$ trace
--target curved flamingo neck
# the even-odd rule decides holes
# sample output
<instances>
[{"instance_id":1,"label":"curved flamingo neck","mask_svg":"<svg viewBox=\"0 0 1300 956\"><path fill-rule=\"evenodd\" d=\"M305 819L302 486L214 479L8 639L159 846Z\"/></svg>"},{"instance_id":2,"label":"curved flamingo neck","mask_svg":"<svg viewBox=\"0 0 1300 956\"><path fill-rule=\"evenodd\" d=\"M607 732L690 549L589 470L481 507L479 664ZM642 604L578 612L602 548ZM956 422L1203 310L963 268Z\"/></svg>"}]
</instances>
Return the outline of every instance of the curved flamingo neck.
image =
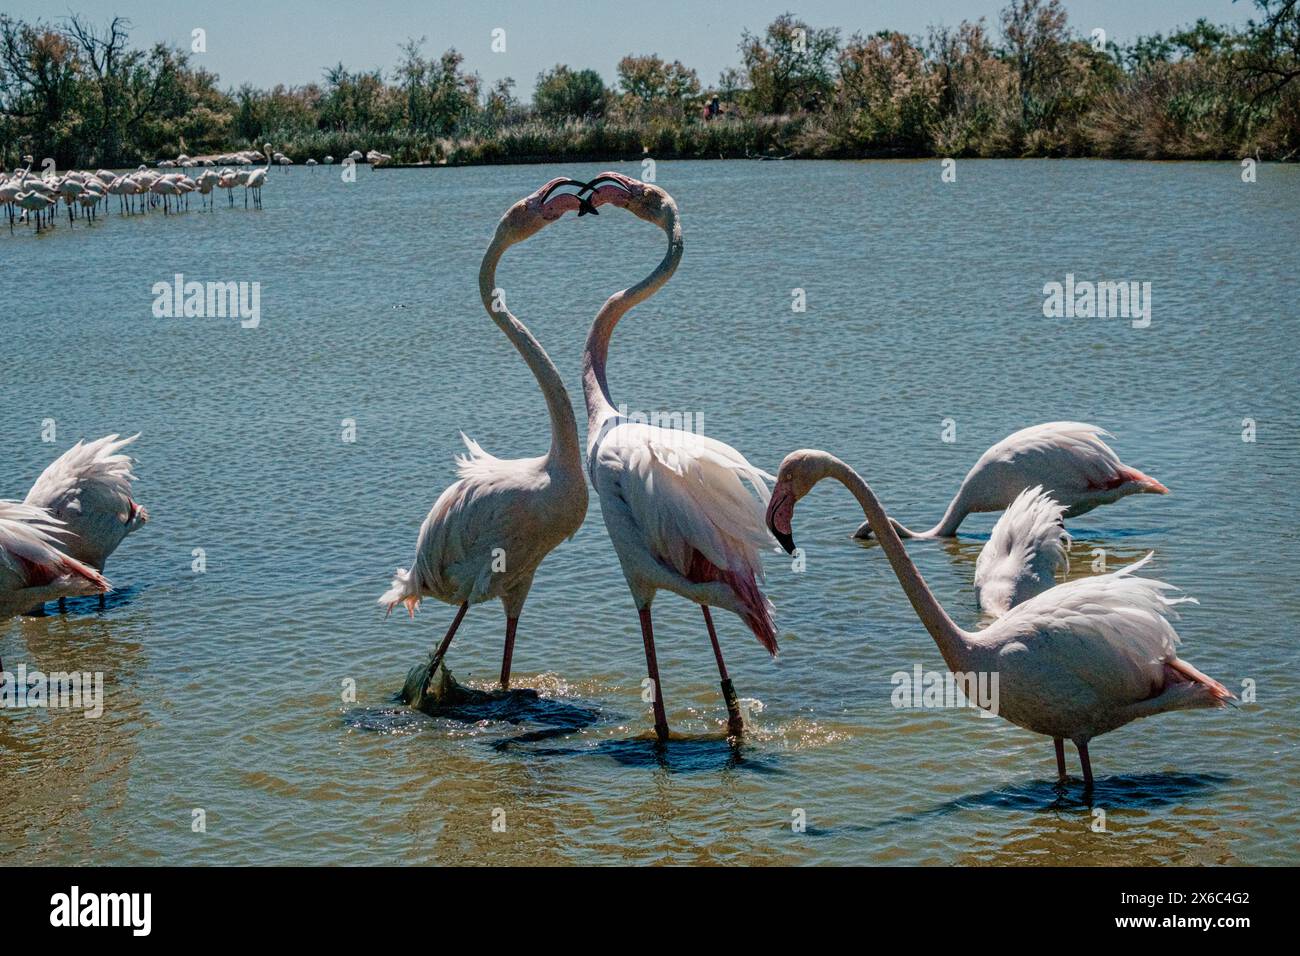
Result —
<instances>
[{"instance_id":1,"label":"curved flamingo neck","mask_svg":"<svg viewBox=\"0 0 1300 956\"><path fill-rule=\"evenodd\" d=\"M597 433L599 421L615 412L609 392L606 375L609 344L615 327L624 314L659 291L676 270L684 250L679 217L674 203L665 200L665 221L660 224L668 237L668 250L656 269L636 285L615 293L608 298L593 321L585 344L582 369L584 397L589 418L589 438Z\"/></svg>"},{"instance_id":2,"label":"curved flamingo neck","mask_svg":"<svg viewBox=\"0 0 1300 956\"><path fill-rule=\"evenodd\" d=\"M909 555L885 510L867 483L855 470L834 456L825 455L825 475L839 481L847 487L860 504L902 587L919 618L936 643L949 669L954 671L963 670L969 644L968 635L958 627L935 597Z\"/></svg>"},{"instance_id":3,"label":"curved flamingo neck","mask_svg":"<svg viewBox=\"0 0 1300 956\"><path fill-rule=\"evenodd\" d=\"M516 241L506 230L498 230L483 259L479 275L480 296L488 313L504 333L532 371L546 401L552 432L551 448L547 456L548 467L554 466L582 474L581 456L576 422L568 393L556 368L544 349L524 324L506 308L503 299L497 300L495 276L502 254Z\"/></svg>"},{"instance_id":4,"label":"curved flamingo neck","mask_svg":"<svg viewBox=\"0 0 1300 956\"><path fill-rule=\"evenodd\" d=\"M929 539L955 536L957 529L968 512L963 501L963 496L961 491L952 499L947 507L943 516L935 526L925 531L912 531L891 517L890 522L893 527L902 537L918 539Z\"/></svg>"}]
</instances>

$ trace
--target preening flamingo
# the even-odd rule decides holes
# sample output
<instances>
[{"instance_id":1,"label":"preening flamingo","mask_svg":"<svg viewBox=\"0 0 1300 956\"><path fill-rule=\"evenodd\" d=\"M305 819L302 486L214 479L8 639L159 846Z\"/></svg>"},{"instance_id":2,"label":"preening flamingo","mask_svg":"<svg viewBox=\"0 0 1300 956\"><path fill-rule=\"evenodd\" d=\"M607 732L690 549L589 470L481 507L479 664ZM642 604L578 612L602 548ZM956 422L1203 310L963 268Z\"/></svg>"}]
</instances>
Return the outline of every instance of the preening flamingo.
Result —
<instances>
[{"instance_id":1,"label":"preening flamingo","mask_svg":"<svg viewBox=\"0 0 1300 956\"><path fill-rule=\"evenodd\" d=\"M913 532L891 518L891 524L902 537L921 538L952 537L967 514L1003 510L1026 488L1037 485L1050 490L1053 497L1067 508L1064 517L1072 518L1129 495L1143 493L1168 494L1168 489L1155 479L1123 463L1102 438L1114 436L1095 425L1076 422L1052 422L1021 429L989 448L970 470L939 523L927 531ZM871 527L865 522L854 535L859 538L870 537Z\"/></svg>"},{"instance_id":2,"label":"preening flamingo","mask_svg":"<svg viewBox=\"0 0 1300 956\"><path fill-rule=\"evenodd\" d=\"M57 541L58 547L74 559L102 572L108 558L128 535L143 526L149 519L148 512L133 499L132 482L136 480L132 470L132 459L120 450L137 440L139 434L124 439L112 434L88 443L80 441L49 465L36 480L23 504L46 510L68 533Z\"/></svg>"},{"instance_id":3,"label":"preening flamingo","mask_svg":"<svg viewBox=\"0 0 1300 956\"><path fill-rule=\"evenodd\" d=\"M507 310L494 281L498 264L505 251L560 218L565 211L586 205L573 194L555 192L564 185L584 186L569 179L555 179L511 207L501 219L480 267L479 281L482 303L533 372L545 400L551 424L551 446L543 457L499 460L462 434L469 455L457 459L459 479L441 494L421 527L411 568L398 570L389 590L378 601L390 610L402 602L412 614L424 596L460 606L451 626L430 661L429 676L433 676L469 606L500 597L507 617L500 685L508 689L516 626L538 566L550 551L577 532L585 516L588 500L576 424L567 390L549 356L523 323Z\"/></svg>"},{"instance_id":4,"label":"preening flamingo","mask_svg":"<svg viewBox=\"0 0 1300 956\"><path fill-rule=\"evenodd\" d=\"M1113 573L1075 580L1052 588L1011 609L982 631L968 632L958 627L930 591L873 491L853 469L825 451L803 450L791 453L781 464L767 513L767 526L786 550L793 552L792 521L795 504L822 478L833 478L848 487L861 505L912 606L939 649L950 672L998 674L997 714L1021 727L1054 738L1059 776L1065 780L1063 739L1072 739L1079 751L1086 788L1094 783L1087 746L1091 739L1139 718L1177 709L1225 706L1235 695L1175 654L1179 638L1169 621L1175 605L1194 599L1164 596L1173 586L1133 575L1150 557Z\"/></svg>"},{"instance_id":5,"label":"preening flamingo","mask_svg":"<svg viewBox=\"0 0 1300 956\"><path fill-rule=\"evenodd\" d=\"M617 322L628 311L657 292L675 272L684 248L676 202L661 188L614 173L603 173L591 182L593 207L610 202L665 230L669 247L660 265L641 282L609 297L593 321L584 351L583 384L588 416L588 468L605 523L639 614L649 677L652 683L655 730L661 742L669 735L653 637L651 605L658 589L674 592L700 605L715 656L728 713L728 733L739 734L744 725L710 614L711 605L739 614L770 655L777 654L777 638L770 604L759 588L762 577L760 551L771 544L762 521L769 477L728 445L696 433L653 426L620 416L613 405L605 376L609 343Z\"/></svg>"},{"instance_id":6,"label":"preening flamingo","mask_svg":"<svg viewBox=\"0 0 1300 956\"><path fill-rule=\"evenodd\" d=\"M0 622L48 601L106 592L111 589L109 582L95 569L61 551L67 544L67 529L42 508L10 501L0 501Z\"/></svg>"},{"instance_id":7,"label":"preening flamingo","mask_svg":"<svg viewBox=\"0 0 1300 956\"><path fill-rule=\"evenodd\" d=\"M1036 486L1020 493L995 524L989 539L979 554L975 567L974 586L981 609L994 616L1000 616L1015 606L1054 586L1058 571L1069 571L1068 551L1071 541L1062 521L1066 507Z\"/></svg>"}]
</instances>

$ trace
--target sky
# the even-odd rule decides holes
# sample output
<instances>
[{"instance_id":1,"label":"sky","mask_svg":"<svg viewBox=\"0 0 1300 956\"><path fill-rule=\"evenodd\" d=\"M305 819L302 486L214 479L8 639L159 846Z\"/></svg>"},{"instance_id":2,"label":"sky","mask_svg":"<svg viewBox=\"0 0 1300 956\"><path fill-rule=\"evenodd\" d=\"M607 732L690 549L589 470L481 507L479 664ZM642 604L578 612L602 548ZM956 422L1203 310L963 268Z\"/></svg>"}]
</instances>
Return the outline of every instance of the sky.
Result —
<instances>
[{"instance_id":1,"label":"sky","mask_svg":"<svg viewBox=\"0 0 1300 956\"><path fill-rule=\"evenodd\" d=\"M192 62L220 75L222 87L292 85L320 82L324 68L342 62L349 70L391 69L398 58L398 45L409 38L426 37L425 54L438 54L452 45L465 55L465 67L491 84L505 76L515 78L517 95L528 100L538 73L561 62L575 68L593 68L612 84L617 62L626 54L654 53L696 69L705 85L715 83L722 69L738 64L737 46L743 29L757 32L787 9L814 27L839 26L845 36L888 28L915 35L934 25L984 17L993 25L1005 0L644 0L460 0L263 0L259 3L114 0L3 0L3 11L22 20L58 20L74 12L103 25L115 13L131 20L131 44L145 47L159 40L189 49L194 28L206 30L207 52L192 55ZM1111 40L1124 43L1139 35L1172 30L1204 16L1214 22L1243 24L1254 9L1249 0L1064 0L1073 29L1084 36L1100 26ZM505 30L505 52L492 51L493 30Z\"/></svg>"}]
</instances>

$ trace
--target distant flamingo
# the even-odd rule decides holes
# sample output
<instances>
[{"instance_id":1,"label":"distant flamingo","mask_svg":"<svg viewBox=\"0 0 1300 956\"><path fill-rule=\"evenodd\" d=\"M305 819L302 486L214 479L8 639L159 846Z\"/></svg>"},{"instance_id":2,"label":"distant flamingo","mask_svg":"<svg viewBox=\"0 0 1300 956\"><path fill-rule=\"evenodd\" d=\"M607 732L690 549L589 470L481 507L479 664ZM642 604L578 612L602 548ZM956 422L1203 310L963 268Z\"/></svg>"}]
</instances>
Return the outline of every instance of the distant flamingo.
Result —
<instances>
[{"instance_id":1,"label":"distant flamingo","mask_svg":"<svg viewBox=\"0 0 1300 956\"><path fill-rule=\"evenodd\" d=\"M48 196L36 191L26 191L18 194L15 200L17 205L30 213L35 213L35 229L39 234L41 227L41 215L54 205L56 201Z\"/></svg>"},{"instance_id":2,"label":"distant flamingo","mask_svg":"<svg viewBox=\"0 0 1300 956\"><path fill-rule=\"evenodd\" d=\"M243 175L246 182L246 174L229 168L225 168L219 172L218 187L226 190L228 194L229 205L233 208L233 188L241 184L239 176Z\"/></svg>"},{"instance_id":3,"label":"distant flamingo","mask_svg":"<svg viewBox=\"0 0 1300 956\"><path fill-rule=\"evenodd\" d=\"M717 664L732 736L742 733L743 721L710 613L710 605L737 613L771 655L777 654L777 640L771 606L758 587L762 577L760 550L771 544L763 525L763 506L768 496L765 474L730 446L699 434L649 425L620 416L613 406L605 376L609 343L619 318L658 291L675 271L684 250L676 202L661 188L614 173L603 173L592 181L592 206L613 203L662 228L668 237L668 251L659 266L641 283L610 296L597 315L588 335L583 364L584 393L588 415L588 466L604 520L639 614L649 677L652 683L655 729L660 742L669 736L653 636L651 604L658 589L674 592L700 605Z\"/></svg>"},{"instance_id":4,"label":"distant flamingo","mask_svg":"<svg viewBox=\"0 0 1300 956\"><path fill-rule=\"evenodd\" d=\"M42 508L10 501L0 501L0 622L48 601L106 592L111 589L109 582L95 569L67 555L60 550L67 540L67 529Z\"/></svg>"},{"instance_id":5,"label":"distant flamingo","mask_svg":"<svg viewBox=\"0 0 1300 956\"><path fill-rule=\"evenodd\" d=\"M244 182L245 188L245 204L247 208L249 190L252 190L254 199L254 208L261 208L261 190L266 183L269 170L272 162L271 146L268 142L264 147L266 158L266 165L248 173Z\"/></svg>"},{"instance_id":6,"label":"distant flamingo","mask_svg":"<svg viewBox=\"0 0 1300 956\"><path fill-rule=\"evenodd\" d=\"M1068 571L1070 538L1064 527L1063 516L1066 508L1036 486L1022 492L999 518L978 557L975 568L974 585L979 604L986 613L998 616L1055 585L1057 571Z\"/></svg>"},{"instance_id":7,"label":"distant flamingo","mask_svg":"<svg viewBox=\"0 0 1300 956\"><path fill-rule=\"evenodd\" d=\"M1004 510L1022 490L1035 484L1050 490L1055 499L1067 507L1065 517L1072 518L1129 495L1141 493L1167 494L1169 489L1153 478L1123 463L1101 437L1114 437L1095 425L1076 422L1053 422L1021 429L989 448L969 471L938 525L924 532L911 531L891 518L892 527L904 538L952 537L967 514ZM866 522L856 532L854 537L868 538L872 530Z\"/></svg>"},{"instance_id":8,"label":"distant flamingo","mask_svg":"<svg viewBox=\"0 0 1300 956\"><path fill-rule=\"evenodd\" d=\"M795 503L828 476L846 485L861 505L912 606L939 649L950 672L998 675L997 714L1015 724L1054 739L1059 777L1066 780L1063 739L1072 739L1079 751L1086 789L1094 785L1087 744L1092 738L1142 717L1177 709L1225 706L1235 695L1175 654L1179 638L1167 619L1174 616L1173 606L1193 599L1165 597L1172 585L1132 575L1151 557L1112 573L1060 584L1015 607L980 632L965 632L953 622L925 583L872 489L852 468L825 451L794 451L782 462L767 513L767 526L786 550L793 552L792 522Z\"/></svg>"},{"instance_id":9,"label":"distant flamingo","mask_svg":"<svg viewBox=\"0 0 1300 956\"><path fill-rule=\"evenodd\" d=\"M213 169L205 169L199 176L195 182L197 189L204 198L210 211L215 204L215 196L213 192L221 178Z\"/></svg>"},{"instance_id":10,"label":"distant flamingo","mask_svg":"<svg viewBox=\"0 0 1300 956\"><path fill-rule=\"evenodd\" d=\"M57 544L69 556L99 571L103 570L107 560L127 535L138 529L148 521L148 512L132 498L132 459L120 451L139 437L120 438L113 434L88 443L80 441L49 465L39 477L26 497L24 504L44 509L71 533Z\"/></svg>"},{"instance_id":11,"label":"distant flamingo","mask_svg":"<svg viewBox=\"0 0 1300 956\"><path fill-rule=\"evenodd\" d=\"M165 177L160 177L152 182L149 187L150 192L163 198L164 215L169 213L168 197L177 197L177 209L179 210L179 198L182 194L182 189L177 183Z\"/></svg>"},{"instance_id":12,"label":"distant flamingo","mask_svg":"<svg viewBox=\"0 0 1300 956\"><path fill-rule=\"evenodd\" d=\"M528 238L581 204L575 194L551 194L564 185L584 186L569 179L555 179L511 207L501 219L480 267L480 295L485 308L526 362L543 392L551 424L551 446L544 456L521 459L498 459L462 434L469 455L457 459L459 479L443 492L421 526L412 568L398 570L389 590L378 600L390 610L401 602L412 615L423 598L432 597L460 608L428 666L432 678L469 606L500 597L506 613L506 632L500 683L508 689L517 622L539 564L554 548L577 531L585 516L588 500L576 424L567 390L549 356L521 321L508 311L496 285L496 268L506 249Z\"/></svg>"}]
</instances>

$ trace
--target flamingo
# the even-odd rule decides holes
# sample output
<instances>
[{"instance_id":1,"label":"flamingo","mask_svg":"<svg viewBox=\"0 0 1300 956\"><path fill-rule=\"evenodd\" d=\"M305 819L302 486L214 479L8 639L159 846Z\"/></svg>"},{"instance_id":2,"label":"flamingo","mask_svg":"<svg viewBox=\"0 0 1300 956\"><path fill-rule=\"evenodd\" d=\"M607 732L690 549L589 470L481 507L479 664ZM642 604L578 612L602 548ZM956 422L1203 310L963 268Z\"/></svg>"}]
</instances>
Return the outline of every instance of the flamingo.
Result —
<instances>
[{"instance_id":1,"label":"flamingo","mask_svg":"<svg viewBox=\"0 0 1300 956\"><path fill-rule=\"evenodd\" d=\"M254 208L261 208L261 190L267 180L267 176L272 162L271 147L268 142L264 147L267 161L265 165L248 173L244 182L245 188L245 204L247 209L248 191L252 189L254 200Z\"/></svg>"},{"instance_id":2,"label":"flamingo","mask_svg":"<svg viewBox=\"0 0 1300 956\"><path fill-rule=\"evenodd\" d=\"M73 223L73 204L85 189L85 184L83 175L74 171L67 174L59 180L56 187L60 196L64 201L70 223Z\"/></svg>"},{"instance_id":3,"label":"flamingo","mask_svg":"<svg viewBox=\"0 0 1300 956\"><path fill-rule=\"evenodd\" d=\"M1013 607L1054 586L1057 570L1068 571L1070 538L1064 527L1063 517L1066 507L1036 486L1022 491L997 521L987 542L979 554L975 567L974 586L981 609L994 617L1003 615Z\"/></svg>"},{"instance_id":4,"label":"flamingo","mask_svg":"<svg viewBox=\"0 0 1300 956\"><path fill-rule=\"evenodd\" d=\"M148 188L151 194L163 196L164 214L168 214L168 197L178 197L177 207L179 211L179 198L182 194L183 190L176 182L165 177L161 177L153 181Z\"/></svg>"},{"instance_id":5,"label":"flamingo","mask_svg":"<svg viewBox=\"0 0 1300 956\"><path fill-rule=\"evenodd\" d=\"M86 184L85 190L77 197L77 201L93 221L97 204L104 199L107 193L103 186L95 181Z\"/></svg>"},{"instance_id":6,"label":"flamingo","mask_svg":"<svg viewBox=\"0 0 1300 956\"><path fill-rule=\"evenodd\" d=\"M1174 586L1132 574L1150 560L1151 555L1118 571L1059 584L1013 608L981 631L967 632L954 623L924 581L874 492L851 467L823 450L802 450L791 453L781 464L767 511L767 525L786 551L793 552L792 522L795 503L825 477L844 483L862 507L913 608L938 647L950 672L998 675L997 714L1018 726L1054 738L1059 779L1066 781L1063 739L1071 739L1078 749L1087 791L1092 789L1093 777L1088 750L1089 740L1139 718L1177 709L1222 707L1235 698L1228 689L1176 655L1179 637L1170 623L1176 605L1195 601L1187 597L1165 597ZM975 702L989 710L988 701Z\"/></svg>"},{"instance_id":7,"label":"flamingo","mask_svg":"<svg viewBox=\"0 0 1300 956\"><path fill-rule=\"evenodd\" d=\"M205 169L199 176L195 182L196 187L207 203L210 212L215 202L213 191L220 181L221 177L213 169Z\"/></svg>"},{"instance_id":8,"label":"flamingo","mask_svg":"<svg viewBox=\"0 0 1300 956\"><path fill-rule=\"evenodd\" d=\"M15 218L13 208L20 192L22 192L22 186L16 177L0 182L0 204L4 204L7 208L8 217L12 231Z\"/></svg>"},{"instance_id":9,"label":"flamingo","mask_svg":"<svg viewBox=\"0 0 1300 956\"><path fill-rule=\"evenodd\" d=\"M770 604L759 588L762 577L760 550L771 544L762 523L769 477L730 446L699 434L629 420L615 411L606 380L607 349L617 322L626 312L658 291L676 270L684 248L676 202L661 188L614 173L603 173L591 182L593 206L611 202L664 229L669 245L661 264L641 283L610 296L597 315L588 334L583 363L584 394L588 416L588 463L591 480L601 502L601 512L639 614L649 679L652 683L655 732L661 743L669 736L653 636L651 605L658 589L671 591L700 605L717 664L728 713L728 734L735 736L743 732L743 721L714 627L710 607L726 608L740 616L770 655L776 656L777 638Z\"/></svg>"},{"instance_id":10,"label":"flamingo","mask_svg":"<svg viewBox=\"0 0 1300 956\"><path fill-rule=\"evenodd\" d=\"M51 208L57 202L52 198L42 193L34 190L20 193L15 197L15 203L26 211L35 213L35 231L40 232L41 213Z\"/></svg>"},{"instance_id":11,"label":"flamingo","mask_svg":"<svg viewBox=\"0 0 1300 956\"><path fill-rule=\"evenodd\" d=\"M72 534L58 546L72 558L102 573L107 559L127 535L137 530L149 520L148 512L132 498L132 459L120 451L138 438L138 434L124 439L112 434L88 443L80 441L49 465L37 479L23 504L45 510Z\"/></svg>"},{"instance_id":12,"label":"flamingo","mask_svg":"<svg viewBox=\"0 0 1300 956\"><path fill-rule=\"evenodd\" d=\"M1129 495L1142 493L1169 494L1169 489L1155 479L1123 463L1102 438L1115 436L1095 425L1077 422L1052 422L1021 429L989 448L970 470L939 523L924 533L910 530L891 518L892 527L904 538L954 537L961 522L970 513L1004 510L1022 490L1036 484L1052 490L1053 497L1067 507L1064 517L1072 518ZM856 538L869 538L872 530L866 522L855 533Z\"/></svg>"},{"instance_id":13,"label":"flamingo","mask_svg":"<svg viewBox=\"0 0 1300 956\"><path fill-rule=\"evenodd\" d=\"M63 552L65 527L42 508L0 499L0 621L13 617L47 601L106 592L112 586L98 571Z\"/></svg>"},{"instance_id":14,"label":"flamingo","mask_svg":"<svg viewBox=\"0 0 1300 956\"><path fill-rule=\"evenodd\" d=\"M535 377L545 399L551 426L551 446L544 456L520 459L497 459L461 433L469 454L456 460L459 479L441 494L421 526L411 569L398 569L389 589L378 601L390 611L401 602L412 616L424 596L460 606L452 623L430 661L428 675L433 677L470 605L501 598L507 618L500 684L508 690L517 623L538 566L550 551L577 532L585 516L588 500L576 424L567 390L549 356L523 323L506 309L496 288L496 268L505 251L560 218L567 209L586 207L573 193L551 194L563 185L585 186L570 179L555 179L510 207L500 220L480 267L479 286L484 307L521 355Z\"/></svg>"},{"instance_id":15,"label":"flamingo","mask_svg":"<svg viewBox=\"0 0 1300 956\"><path fill-rule=\"evenodd\" d=\"M228 194L229 205L233 208L233 188L240 184L239 178L242 174L246 178L246 174L227 167L222 169L218 174L219 178L217 184L218 187L226 190Z\"/></svg>"},{"instance_id":16,"label":"flamingo","mask_svg":"<svg viewBox=\"0 0 1300 956\"><path fill-rule=\"evenodd\" d=\"M107 187L109 194L119 197L119 211L125 214L128 198L134 195L136 186L130 176L121 176L114 179Z\"/></svg>"}]
</instances>

